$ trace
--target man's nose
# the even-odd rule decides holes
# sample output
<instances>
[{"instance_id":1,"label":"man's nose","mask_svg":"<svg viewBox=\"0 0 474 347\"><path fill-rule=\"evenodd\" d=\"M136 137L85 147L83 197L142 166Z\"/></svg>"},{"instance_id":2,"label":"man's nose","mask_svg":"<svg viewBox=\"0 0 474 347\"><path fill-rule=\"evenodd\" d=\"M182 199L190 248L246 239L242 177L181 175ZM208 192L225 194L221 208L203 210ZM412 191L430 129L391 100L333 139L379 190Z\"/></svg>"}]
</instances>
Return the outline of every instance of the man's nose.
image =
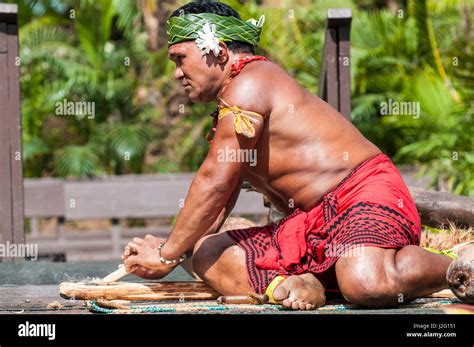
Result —
<instances>
[{"instance_id":1,"label":"man's nose","mask_svg":"<svg viewBox=\"0 0 474 347\"><path fill-rule=\"evenodd\" d=\"M184 76L184 74L181 68L176 68L175 74L175 78L178 80L182 79Z\"/></svg>"}]
</instances>

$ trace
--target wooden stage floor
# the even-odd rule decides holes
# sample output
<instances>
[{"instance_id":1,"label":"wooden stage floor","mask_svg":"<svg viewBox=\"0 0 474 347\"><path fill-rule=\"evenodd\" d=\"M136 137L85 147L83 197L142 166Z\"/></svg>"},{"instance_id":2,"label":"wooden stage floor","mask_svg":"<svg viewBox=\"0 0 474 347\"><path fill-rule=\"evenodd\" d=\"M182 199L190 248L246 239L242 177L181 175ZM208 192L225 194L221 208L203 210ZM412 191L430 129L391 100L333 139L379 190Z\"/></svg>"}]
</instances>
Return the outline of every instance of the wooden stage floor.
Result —
<instances>
[{"instance_id":1,"label":"wooden stage floor","mask_svg":"<svg viewBox=\"0 0 474 347\"><path fill-rule=\"evenodd\" d=\"M64 299L59 296L59 289L58 285L22 285L20 286L4 286L0 287L0 314L93 314L86 305L86 301L82 300L70 300ZM404 308L403 306L396 308L385 309L345 308L338 304L332 305L333 309L329 307L307 312L292 311L260 310L256 311L246 309L226 311L218 311L212 310L205 312L199 312L199 314L205 313L210 314L244 314L248 313L271 314L444 314L443 310L439 307ZM212 306L216 306L216 301L200 301L195 303ZM56 308L47 308L50 303L63 305L60 309ZM166 312L166 314L192 313L194 312ZM162 305L166 305L166 303L155 303L157 306Z\"/></svg>"}]
</instances>

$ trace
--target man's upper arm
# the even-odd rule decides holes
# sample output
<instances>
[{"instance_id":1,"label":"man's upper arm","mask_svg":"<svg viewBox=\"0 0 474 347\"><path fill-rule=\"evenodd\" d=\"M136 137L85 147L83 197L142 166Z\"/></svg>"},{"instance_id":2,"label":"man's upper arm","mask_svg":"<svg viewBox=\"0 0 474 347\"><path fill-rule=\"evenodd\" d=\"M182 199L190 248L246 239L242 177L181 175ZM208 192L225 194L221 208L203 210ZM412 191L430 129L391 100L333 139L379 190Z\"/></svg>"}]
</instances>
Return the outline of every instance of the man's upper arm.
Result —
<instances>
[{"instance_id":1,"label":"man's upper arm","mask_svg":"<svg viewBox=\"0 0 474 347\"><path fill-rule=\"evenodd\" d=\"M263 131L265 119L270 112L269 107L263 103L258 104L257 99L259 94L258 89L252 81L241 82L234 85L230 85L222 97L224 101L220 103L220 106L225 106L218 123L211 147L207 156L201 168L205 171L206 169L212 169L214 174L218 173L224 180L229 179L229 176L240 175L243 165L249 164L241 159L253 158L249 151L253 150L256 151L256 145ZM239 133L240 127L238 123L243 119L235 119L240 117L244 119L245 126L254 128L250 137L248 133ZM255 158L259 153L252 153Z\"/></svg>"}]
</instances>

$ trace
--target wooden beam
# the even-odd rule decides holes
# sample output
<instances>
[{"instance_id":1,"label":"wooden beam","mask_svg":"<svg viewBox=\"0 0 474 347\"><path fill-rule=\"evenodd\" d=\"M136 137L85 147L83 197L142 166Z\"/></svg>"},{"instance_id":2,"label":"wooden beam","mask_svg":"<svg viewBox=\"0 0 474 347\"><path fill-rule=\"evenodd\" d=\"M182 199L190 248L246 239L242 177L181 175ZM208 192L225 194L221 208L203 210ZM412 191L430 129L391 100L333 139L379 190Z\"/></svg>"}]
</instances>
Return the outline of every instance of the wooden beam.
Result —
<instances>
[{"instance_id":1,"label":"wooden beam","mask_svg":"<svg viewBox=\"0 0 474 347\"><path fill-rule=\"evenodd\" d=\"M17 24L9 24L7 28L8 46L8 88L9 96L8 111L10 143L11 177L12 215L12 234L13 242L18 243L25 243L24 230L24 202L22 156L22 126L20 108L19 66L17 60L19 56L18 37L18 28Z\"/></svg>"},{"instance_id":2,"label":"wooden beam","mask_svg":"<svg viewBox=\"0 0 474 347\"><path fill-rule=\"evenodd\" d=\"M0 4L0 107L0 138L2 142L0 149L0 233L3 242L24 243L23 208L22 156L20 104L19 91L19 70L17 62L18 54L18 46L17 5L7 4ZM12 259L2 258L0 261L8 261Z\"/></svg>"},{"instance_id":3,"label":"wooden beam","mask_svg":"<svg viewBox=\"0 0 474 347\"><path fill-rule=\"evenodd\" d=\"M338 63L337 34L337 29L327 29L325 35L325 41L323 57L319 87L319 93L321 98L337 109L339 109L338 83Z\"/></svg>"},{"instance_id":4,"label":"wooden beam","mask_svg":"<svg viewBox=\"0 0 474 347\"><path fill-rule=\"evenodd\" d=\"M351 85L350 62L350 26L344 26L339 28L338 29L338 39L339 43L338 48L338 62L339 84L338 86L339 90L339 112L345 116L351 122Z\"/></svg>"},{"instance_id":5,"label":"wooden beam","mask_svg":"<svg viewBox=\"0 0 474 347\"><path fill-rule=\"evenodd\" d=\"M449 220L459 227L472 227L474 224L474 199L469 197L453 195L453 194L427 190L421 188L409 187L410 192L416 204L422 223L430 226L437 227L444 225L448 225Z\"/></svg>"},{"instance_id":6,"label":"wooden beam","mask_svg":"<svg viewBox=\"0 0 474 347\"><path fill-rule=\"evenodd\" d=\"M0 23L0 74L1 78L0 83L0 137L2 144L0 148L0 233L3 243L7 241L11 242L13 238L12 233L12 211L11 178L11 164L9 140L10 136L8 127L9 123L8 104L9 104L8 95L8 48L7 27L7 23ZM1 259L0 261L5 261L5 258Z\"/></svg>"},{"instance_id":7,"label":"wooden beam","mask_svg":"<svg viewBox=\"0 0 474 347\"><path fill-rule=\"evenodd\" d=\"M351 120L350 67L350 28L352 17L352 12L350 8L334 8L328 10L323 52L323 57L321 63L319 86L319 96L344 115L347 119Z\"/></svg>"}]
</instances>

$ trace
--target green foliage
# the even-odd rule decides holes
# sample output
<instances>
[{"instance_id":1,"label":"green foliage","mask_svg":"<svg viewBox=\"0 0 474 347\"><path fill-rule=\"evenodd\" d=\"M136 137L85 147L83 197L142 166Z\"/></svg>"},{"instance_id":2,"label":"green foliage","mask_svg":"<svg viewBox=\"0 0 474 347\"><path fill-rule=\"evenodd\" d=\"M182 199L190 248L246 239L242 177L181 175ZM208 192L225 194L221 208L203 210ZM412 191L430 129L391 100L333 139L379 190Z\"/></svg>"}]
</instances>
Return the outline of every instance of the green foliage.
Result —
<instances>
[{"instance_id":1,"label":"green foliage","mask_svg":"<svg viewBox=\"0 0 474 347\"><path fill-rule=\"evenodd\" d=\"M458 69L453 66L449 55L439 49L456 50L459 60L469 65L472 57L463 42L450 33L450 45L445 38L440 46L434 27L445 28L440 18L436 22L429 11L433 8L440 12L440 7L433 7L430 1L412 1L409 8L410 16L402 16L385 10L358 14L354 20L352 42L354 76L353 117L355 123L364 134L386 152L393 156L397 163L417 163L421 165L420 174L432 176L432 187L445 188L458 194L473 195L474 179L473 144L472 140L473 122L472 115L473 111L472 100L469 96L469 77L461 79L457 75L472 76L473 71L468 69ZM391 100L399 103L404 102L418 103L421 113L418 118L408 115L380 115L381 103ZM452 19L458 8L452 5L443 7L448 21L452 25Z\"/></svg>"},{"instance_id":2,"label":"green foliage","mask_svg":"<svg viewBox=\"0 0 474 347\"><path fill-rule=\"evenodd\" d=\"M90 176L102 173L117 174L129 172L141 173L147 142L151 137L152 128L147 127L147 122L157 113L146 104L134 105L132 99L138 86L137 73L143 60L147 61L150 54L146 50L145 41L139 34L140 29L132 25L140 15L134 1L100 0L96 1L68 1L69 6L74 12L74 18L67 20L70 11L64 11L64 17L54 21L41 16L23 25L20 30L22 87L23 135L26 152L25 162L38 160L37 165L27 162L25 176L36 176L44 173L44 164L38 157L46 155L53 159L50 173L65 176ZM55 114L56 102L69 101L78 101L94 103L96 115L93 119ZM100 135L111 142L97 146ZM59 129L65 138L60 141L55 134ZM33 10L37 3L30 1L30 5ZM120 30L128 30L126 34ZM104 136L106 128L109 132Z\"/></svg>"},{"instance_id":3,"label":"green foliage","mask_svg":"<svg viewBox=\"0 0 474 347\"><path fill-rule=\"evenodd\" d=\"M474 130L474 122L471 115L467 114L464 105L456 103L451 96L447 87L439 77L426 74L417 76L412 87L412 94L414 99L419 101L421 106L421 116L419 121L413 120L407 121L415 124L405 124L401 131L408 137L412 131L416 129L416 140L411 143L402 145L397 153L396 159L404 159L409 162L422 162L422 173L427 173L433 177L433 185L439 184L439 180L445 181L448 189L458 194L465 193L470 194L474 193L474 154L472 150L472 134Z\"/></svg>"}]
</instances>

